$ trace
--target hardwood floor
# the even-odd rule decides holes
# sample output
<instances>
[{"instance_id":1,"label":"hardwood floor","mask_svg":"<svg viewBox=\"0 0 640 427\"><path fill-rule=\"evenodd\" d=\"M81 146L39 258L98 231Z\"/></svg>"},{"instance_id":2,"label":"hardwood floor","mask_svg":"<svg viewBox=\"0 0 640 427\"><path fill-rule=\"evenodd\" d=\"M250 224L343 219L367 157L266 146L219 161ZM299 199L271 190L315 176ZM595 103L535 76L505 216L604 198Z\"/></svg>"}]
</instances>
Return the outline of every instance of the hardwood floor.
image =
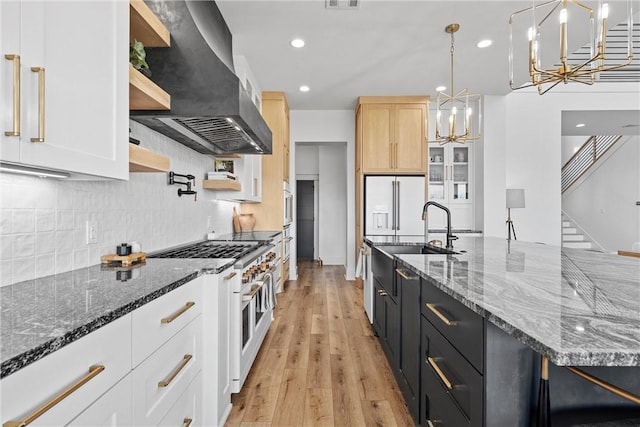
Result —
<instances>
[{"instance_id":1,"label":"hardwood floor","mask_svg":"<svg viewBox=\"0 0 640 427\"><path fill-rule=\"evenodd\" d=\"M309 261L299 263L299 280L288 282L285 291L279 294L273 322L241 392L232 396L233 409L225 425L232 426L409 426L414 424L407 410L395 379L365 314L362 304L362 287L344 279L344 268L335 266L319 266Z\"/></svg>"}]
</instances>

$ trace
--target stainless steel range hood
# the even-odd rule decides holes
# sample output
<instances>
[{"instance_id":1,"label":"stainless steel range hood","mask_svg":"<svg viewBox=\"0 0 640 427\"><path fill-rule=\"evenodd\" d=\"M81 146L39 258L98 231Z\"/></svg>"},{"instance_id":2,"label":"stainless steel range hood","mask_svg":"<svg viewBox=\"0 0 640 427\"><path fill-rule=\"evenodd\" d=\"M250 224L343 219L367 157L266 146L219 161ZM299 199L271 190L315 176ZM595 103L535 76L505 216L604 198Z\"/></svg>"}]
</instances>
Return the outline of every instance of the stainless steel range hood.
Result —
<instances>
[{"instance_id":1,"label":"stainless steel range hood","mask_svg":"<svg viewBox=\"0 0 640 427\"><path fill-rule=\"evenodd\" d=\"M152 9L171 33L171 48L147 48L147 61L153 74L151 79L171 95L171 109L167 111L143 110L130 110L130 118L155 130L201 153L208 154L238 153L251 154L272 154L272 140L271 131L233 71L232 54L232 36L214 0L177 1L171 0L146 0L147 5Z\"/></svg>"}]
</instances>

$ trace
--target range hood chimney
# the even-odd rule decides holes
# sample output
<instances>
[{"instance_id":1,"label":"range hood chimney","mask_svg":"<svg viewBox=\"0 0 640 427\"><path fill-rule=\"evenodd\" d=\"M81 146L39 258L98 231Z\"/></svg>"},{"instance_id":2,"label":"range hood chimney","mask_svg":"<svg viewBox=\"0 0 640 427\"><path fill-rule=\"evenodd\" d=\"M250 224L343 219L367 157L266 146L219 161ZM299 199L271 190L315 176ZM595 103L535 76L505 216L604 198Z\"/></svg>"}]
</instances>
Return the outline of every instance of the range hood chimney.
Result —
<instances>
[{"instance_id":1,"label":"range hood chimney","mask_svg":"<svg viewBox=\"0 0 640 427\"><path fill-rule=\"evenodd\" d=\"M147 61L152 72L152 80L171 95L171 109L167 111L145 110L130 110L130 118L147 126L201 153L208 154L272 154L272 136L269 128L233 70L232 51L232 36L214 0L177 1L173 0L144 0L156 14L171 33L171 48L147 48Z\"/></svg>"}]
</instances>

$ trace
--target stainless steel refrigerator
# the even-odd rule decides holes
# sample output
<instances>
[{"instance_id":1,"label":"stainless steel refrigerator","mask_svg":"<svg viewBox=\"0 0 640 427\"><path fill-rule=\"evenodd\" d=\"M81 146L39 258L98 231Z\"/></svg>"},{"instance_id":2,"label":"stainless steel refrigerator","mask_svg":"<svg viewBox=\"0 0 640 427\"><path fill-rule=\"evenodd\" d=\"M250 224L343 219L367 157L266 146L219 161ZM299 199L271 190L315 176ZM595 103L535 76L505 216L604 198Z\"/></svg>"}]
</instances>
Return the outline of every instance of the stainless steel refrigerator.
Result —
<instances>
[{"instance_id":1,"label":"stainless steel refrigerator","mask_svg":"<svg viewBox=\"0 0 640 427\"><path fill-rule=\"evenodd\" d=\"M425 176L365 176L365 235L424 235L424 223L422 219L422 209L425 202Z\"/></svg>"}]
</instances>

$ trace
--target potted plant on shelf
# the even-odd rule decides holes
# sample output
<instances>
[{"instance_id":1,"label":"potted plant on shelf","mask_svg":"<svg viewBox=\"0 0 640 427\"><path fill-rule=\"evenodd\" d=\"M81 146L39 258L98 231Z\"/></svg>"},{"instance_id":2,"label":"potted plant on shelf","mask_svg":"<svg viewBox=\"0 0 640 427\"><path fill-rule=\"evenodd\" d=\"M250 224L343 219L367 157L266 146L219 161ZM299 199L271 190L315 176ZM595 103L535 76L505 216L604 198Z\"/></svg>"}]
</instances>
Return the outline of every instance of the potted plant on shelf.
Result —
<instances>
[{"instance_id":1,"label":"potted plant on shelf","mask_svg":"<svg viewBox=\"0 0 640 427\"><path fill-rule=\"evenodd\" d=\"M146 61L146 54L143 43L138 41L134 39L133 43L130 47L130 62L133 67L148 77L151 77L151 73L152 74Z\"/></svg>"}]
</instances>

